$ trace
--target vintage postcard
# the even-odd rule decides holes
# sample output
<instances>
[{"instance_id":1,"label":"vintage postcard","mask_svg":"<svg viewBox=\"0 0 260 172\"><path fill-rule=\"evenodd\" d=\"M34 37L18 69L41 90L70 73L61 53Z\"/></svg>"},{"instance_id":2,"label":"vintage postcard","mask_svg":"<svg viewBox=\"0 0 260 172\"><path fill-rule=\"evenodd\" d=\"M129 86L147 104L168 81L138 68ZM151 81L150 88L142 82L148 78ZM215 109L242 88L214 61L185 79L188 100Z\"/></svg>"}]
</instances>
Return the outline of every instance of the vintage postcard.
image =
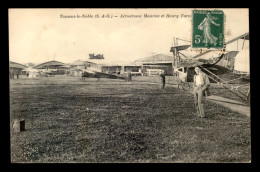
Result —
<instances>
[{"instance_id":1,"label":"vintage postcard","mask_svg":"<svg viewBox=\"0 0 260 172\"><path fill-rule=\"evenodd\" d=\"M251 113L250 94L249 9L245 8L221 9L192 8L188 9L176 8L139 8L117 9L113 8L51 9L10 9L8 10L9 24L9 63L10 107L10 151L11 163L251 163L251 128L250 117Z\"/></svg>"}]
</instances>

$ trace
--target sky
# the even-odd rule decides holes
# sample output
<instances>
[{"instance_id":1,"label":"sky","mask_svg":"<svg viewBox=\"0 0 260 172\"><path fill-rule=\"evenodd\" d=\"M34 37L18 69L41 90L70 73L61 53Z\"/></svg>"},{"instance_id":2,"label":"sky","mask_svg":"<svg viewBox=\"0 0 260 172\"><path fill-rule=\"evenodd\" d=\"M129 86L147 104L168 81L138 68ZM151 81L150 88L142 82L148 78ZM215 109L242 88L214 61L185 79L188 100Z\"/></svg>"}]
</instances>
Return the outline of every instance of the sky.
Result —
<instances>
[{"instance_id":1,"label":"sky","mask_svg":"<svg viewBox=\"0 0 260 172\"><path fill-rule=\"evenodd\" d=\"M89 54L103 54L106 62L116 63L119 62L130 62L142 58L157 54L164 54L172 56L170 48L173 44L173 37L177 37L186 40L191 40L191 32L192 22L191 13L193 9L9 9L9 60L19 63L25 64L30 62L38 64L55 59L60 62L69 63L76 60L89 60ZM249 32L249 16L248 9L219 9L224 11L226 18L225 26L226 40L229 40L242 34ZM60 16L63 16L92 15L92 18L65 18ZM121 15L140 15L143 17L133 18L121 18ZM235 42L227 47L230 50L237 49L237 44ZM166 15L163 17L143 18L144 14L161 16ZM109 14L111 18L101 18L101 14ZM178 44L187 44L187 42L180 42ZM172 17L166 17L168 13ZM182 14L187 16L182 18ZM95 18L98 14L100 18Z\"/></svg>"}]
</instances>

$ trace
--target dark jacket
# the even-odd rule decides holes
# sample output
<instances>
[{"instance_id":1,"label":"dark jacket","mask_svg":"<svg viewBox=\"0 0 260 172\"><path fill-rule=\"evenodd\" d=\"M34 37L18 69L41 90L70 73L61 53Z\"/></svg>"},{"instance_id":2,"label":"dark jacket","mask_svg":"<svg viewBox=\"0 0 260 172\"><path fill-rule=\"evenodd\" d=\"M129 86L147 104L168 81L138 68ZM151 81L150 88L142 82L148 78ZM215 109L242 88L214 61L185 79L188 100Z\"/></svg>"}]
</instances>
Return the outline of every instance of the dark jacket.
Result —
<instances>
[{"instance_id":1,"label":"dark jacket","mask_svg":"<svg viewBox=\"0 0 260 172\"><path fill-rule=\"evenodd\" d=\"M166 74L165 73L161 73L159 76L161 77L161 81L165 83L165 78Z\"/></svg>"}]
</instances>

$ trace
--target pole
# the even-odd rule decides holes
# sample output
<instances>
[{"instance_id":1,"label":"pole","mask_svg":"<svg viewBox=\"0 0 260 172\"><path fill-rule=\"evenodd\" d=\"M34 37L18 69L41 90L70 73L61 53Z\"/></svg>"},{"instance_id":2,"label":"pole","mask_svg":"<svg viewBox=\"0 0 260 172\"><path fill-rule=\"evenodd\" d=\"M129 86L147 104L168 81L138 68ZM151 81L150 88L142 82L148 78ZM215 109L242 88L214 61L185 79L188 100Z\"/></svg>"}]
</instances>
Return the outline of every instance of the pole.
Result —
<instances>
[{"instance_id":1,"label":"pole","mask_svg":"<svg viewBox=\"0 0 260 172\"><path fill-rule=\"evenodd\" d=\"M222 81L224 83L229 84L221 78L216 75L207 69L206 68L202 68L211 74L215 77Z\"/></svg>"},{"instance_id":2,"label":"pole","mask_svg":"<svg viewBox=\"0 0 260 172\"><path fill-rule=\"evenodd\" d=\"M244 38L242 47L242 51L244 47L245 37Z\"/></svg>"},{"instance_id":3,"label":"pole","mask_svg":"<svg viewBox=\"0 0 260 172\"><path fill-rule=\"evenodd\" d=\"M172 64L172 68L174 68L175 64L175 60L174 53L173 51L173 59ZM174 73L174 72L173 71L173 73Z\"/></svg>"},{"instance_id":4,"label":"pole","mask_svg":"<svg viewBox=\"0 0 260 172\"><path fill-rule=\"evenodd\" d=\"M238 50L238 39L237 41L237 52Z\"/></svg>"},{"instance_id":5,"label":"pole","mask_svg":"<svg viewBox=\"0 0 260 172\"><path fill-rule=\"evenodd\" d=\"M179 61L177 52L177 48L175 48L175 53L176 65L177 67L179 65Z\"/></svg>"},{"instance_id":6,"label":"pole","mask_svg":"<svg viewBox=\"0 0 260 172\"><path fill-rule=\"evenodd\" d=\"M229 54L231 53L226 53L228 54L224 54L226 55L227 63L225 67L228 67L229 65Z\"/></svg>"}]
</instances>

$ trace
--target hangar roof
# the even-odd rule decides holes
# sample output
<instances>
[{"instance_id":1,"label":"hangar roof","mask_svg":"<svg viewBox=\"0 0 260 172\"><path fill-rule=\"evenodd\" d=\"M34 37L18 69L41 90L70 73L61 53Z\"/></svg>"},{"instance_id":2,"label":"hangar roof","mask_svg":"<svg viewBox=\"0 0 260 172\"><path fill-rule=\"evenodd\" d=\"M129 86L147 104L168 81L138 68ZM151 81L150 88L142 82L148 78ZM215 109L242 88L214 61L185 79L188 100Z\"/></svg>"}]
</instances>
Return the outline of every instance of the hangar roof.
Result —
<instances>
[{"instance_id":1,"label":"hangar roof","mask_svg":"<svg viewBox=\"0 0 260 172\"><path fill-rule=\"evenodd\" d=\"M44 68L48 66L64 66L65 64L61 62L55 61L48 61L50 62L46 62L38 65L34 68L38 68L39 69L40 68Z\"/></svg>"},{"instance_id":2,"label":"hangar roof","mask_svg":"<svg viewBox=\"0 0 260 172\"><path fill-rule=\"evenodd\" d=\"M14 62L10 61L9 63L9 67L16 68L22 68L20 69L29 68L27 66Z\"/></svg>"}]
</instances>

